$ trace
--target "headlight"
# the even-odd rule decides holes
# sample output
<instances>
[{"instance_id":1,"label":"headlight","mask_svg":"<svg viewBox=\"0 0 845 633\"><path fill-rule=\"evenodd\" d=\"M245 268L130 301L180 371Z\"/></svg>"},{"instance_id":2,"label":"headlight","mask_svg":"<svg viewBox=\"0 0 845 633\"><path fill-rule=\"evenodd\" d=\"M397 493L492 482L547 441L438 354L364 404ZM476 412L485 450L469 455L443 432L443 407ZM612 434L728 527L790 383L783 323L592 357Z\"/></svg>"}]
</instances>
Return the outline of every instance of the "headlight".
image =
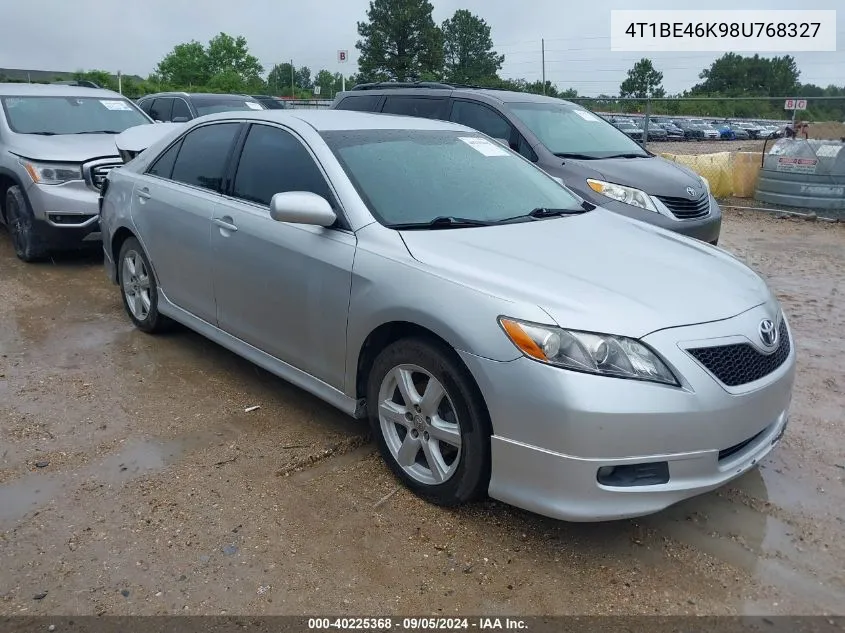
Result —
<instances>
[{"instance_id":1,"label":"headlight","mask_svg":"<svg viewBox=\"0 0 845 633\"><path fill-rule=\"evenodd\" d=\"M555 327L523 322L503 317L498 320L506 334L521 352L530 358L548 364L576 371L621 378L627 378L679 386L679 381L661 359L647 347L636 340L624 337L567 330Z\"/></svg>"},{"instance_id":2,"label":"headlight","mask_svg":"<svg viewBox=\"0 0 845 633\"><path fill-rule=\"evenodd\" d=\"M21 159L20 162L32 179L34 183L48 185L56 185L68 182L83 180L81 166L77 164L51 163L40 163Z\"/></svg>"},{"instance_id":3,"label":"headlight","mask_svg":"<svg viewBox=\"0 0 845 633\"><path fill-rule=\"evenodd\" d=\"M592 190L603 195L626 204L638 207L658 213L658 210L652 201L649 195L643 191L635 188L592 179L587 179L587 183Z\"/></svg>"},{"instance_id":4,"label":"headlight","mask_svg":"<svg viewBox=\"0 0 845 633\"><path fill-rule=\"evenodd\" d=\"M700 176L701 181L709 197L710 193L710 188L709 181L706 177L702 176Z\"/></svg>"}]
</instances>

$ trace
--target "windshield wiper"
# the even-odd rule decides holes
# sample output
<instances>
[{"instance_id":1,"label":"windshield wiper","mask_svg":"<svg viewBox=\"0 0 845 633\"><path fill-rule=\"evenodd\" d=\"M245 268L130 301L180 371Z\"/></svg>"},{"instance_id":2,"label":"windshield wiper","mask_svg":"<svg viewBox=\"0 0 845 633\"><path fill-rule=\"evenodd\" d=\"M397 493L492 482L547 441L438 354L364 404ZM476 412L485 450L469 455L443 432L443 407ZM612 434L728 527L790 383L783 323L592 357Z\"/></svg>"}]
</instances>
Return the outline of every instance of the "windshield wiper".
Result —
<instances>
[{"instance_id":1,"label":"windshield wiper","mask_svg":"<svg viewBox=\"0 0 845 633\"><path fill-rule=\"evenodd\" d=\"M53 132L44 131L40 131L38 132L30 132L27 134L37 135L50 136L57 135L57 133Z\"/></svg>"},{"instance_id":2,"label":"windshield wiper","mask_svg":"<svg viewBox=\"0 0 845 633\"><path fill-rule=\"evenodd\" d=\"M398 230L444 229L487 226L491 226L493 222L481 220L449 216L439 216L428 222L390 224L386 227Z\"/></svg>"},{"instance_id":3,"label":"windshield wiper","mask_svg":"<svg viewBox=\"0 0 845 633\"><path fill-rule=\"evenodd\" d=\"M596 156L578 153L556 152L555 151L554 155L561 158L581 159L586 160L593 160L598 158Z\"/></svg>"},{"instance_id":4,"label":"windshield wiper","mask_svg":"<svg viewBox=\"0 0 845 633\"><path fill-rule=\"evenodd\" d=\"M520 222L543 219L554 217L583 214L596 208L596 206L588 202L584 201L579 208L548 208L542 207L536 208L528 213L507 218L498 221L497 224L503 224Z\"/></svg>"},{"instance_id":5,"label":"windshield wiper","mask_svg":"<svg viewBox=\"0 0 845 633\"><path fill-rule=\"evenodd\" d=\"M85 131L74 133L75 134L110 134L115 135L120 133L119 131L109 130L93 130L91 131Z\"/></svg>"},{"instance_id":6,"label":"windshield wiper","mask_svg":"<svg viewBox=\"0 0 845 633\"><path fill-rule=\"evenodd\" d=\"M643 158L650 157L646 154L638 153L625 153L621 154L612 155L604 157L608 159L619 158L624 158L628 159L637 158Z\"/></svg>"}]
</instances>

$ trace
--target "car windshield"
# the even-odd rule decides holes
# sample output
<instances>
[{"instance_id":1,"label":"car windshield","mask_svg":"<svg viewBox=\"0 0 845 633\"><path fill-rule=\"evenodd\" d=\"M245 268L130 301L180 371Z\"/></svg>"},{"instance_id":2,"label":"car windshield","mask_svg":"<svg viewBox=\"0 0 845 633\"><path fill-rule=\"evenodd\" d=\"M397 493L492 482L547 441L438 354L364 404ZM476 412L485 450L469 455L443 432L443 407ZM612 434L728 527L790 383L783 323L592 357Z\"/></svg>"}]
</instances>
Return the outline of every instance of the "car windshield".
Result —
<instances>
[{"instance_id":1,"label":"car windshield","mask_svg":"<svg viewBox=\"0 0 845 633\"><path fill-rule=\"evenodd\" d=\"M648 156L640 146L623 133L619 129L586 110L568 104L519 102L508 104L510 109L538 138L549 151L556 154L579 154L599 158L624 154L637 154Z\"/></svg>"},{"instance_id":2,"label":"car windshield","mask_svg":"<svg viewBox=\"0 0 845 633\"><path fill-rule=\"evenodd\" d=\"M376 219L384 225L426 224L438 218L451 217L477 222L497 222L524 215L536 209L553 209L583 212L581 201L552 178L519 156L495 142L472 132L417 130L377 130L329 131L321 134Z\"/></svg>"},{"instance_id":3,"label":"car windshield","mask_svg":"<svg viewBox=\"0 0 845 633\"><path fill-rule=\"evenodd\" d=\"M199 116L202 116L216 113L234 111L261 110L265 109L261 104L254 100L236 96L194 96L192 100Z\"/></svg>"},{"instance_id":4,"label":"car windshield","mask_svg":"<svg viewBox=\"0 0 845 633\"><path fill-rule=\"evenodd\" d=\"M95 133L120 133L131 127L151 122L138 109L127 100L116 95L108 97L6 96L1 98L6 120L11 130L19 134L57 135Z\"/></svg>"}]
</instances>

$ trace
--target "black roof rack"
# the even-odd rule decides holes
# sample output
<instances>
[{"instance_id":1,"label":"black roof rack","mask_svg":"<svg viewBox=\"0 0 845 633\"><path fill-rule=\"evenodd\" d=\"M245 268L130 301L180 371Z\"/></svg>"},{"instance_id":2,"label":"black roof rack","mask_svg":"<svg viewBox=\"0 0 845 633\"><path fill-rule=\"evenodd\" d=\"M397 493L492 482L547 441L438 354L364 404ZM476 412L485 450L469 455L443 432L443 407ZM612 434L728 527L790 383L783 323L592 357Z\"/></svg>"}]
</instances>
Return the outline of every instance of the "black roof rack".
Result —
<instances>
[{"instance_id":1,"label":"black roof rack","mask_svg":"<svg viewBox=\"0 0 845 633\"><path fill-rule=\"evenodd\" d=\"M356 91L368 90L418 88L431 89L443 89L447 90L458 89L477 89L482 88L479 86L438 82L423 81L411 82L404 82L389 81L385 82L379 82L359 84L350 89Z\"/></svg>"},{"instance_id":2,"label":"black roof rack","mask_svg":"<svg viewBox=\"0 0 845 633\"><path fill-rule=\"evenodd\" d=\"M60 85L65 85L77 87L84 87L97 89L101 89L101 86L92 81L82 79L84 80L61 80L52 82L53 84Z\"/></svg>"}]
</instances>

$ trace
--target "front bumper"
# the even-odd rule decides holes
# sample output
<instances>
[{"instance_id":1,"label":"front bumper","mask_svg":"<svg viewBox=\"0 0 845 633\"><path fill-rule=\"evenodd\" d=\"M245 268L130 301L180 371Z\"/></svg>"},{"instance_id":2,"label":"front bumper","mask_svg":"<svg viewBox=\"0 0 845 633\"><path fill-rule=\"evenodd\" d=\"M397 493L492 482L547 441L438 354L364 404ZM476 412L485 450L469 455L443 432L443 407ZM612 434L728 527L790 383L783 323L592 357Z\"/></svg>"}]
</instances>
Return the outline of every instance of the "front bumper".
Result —
<instances>
[{"instance_id":1,"label":"front bumper","mask_svg":"<svg viewBox=\"0 0 845 633\"><path fill-rule=\"evenodd\" d=\"M99 192L91 188L84 182L74 182L63 185L46 185L30 184L26 192L37 228L39 237L52 249L71 248L90 242L97 243L101 237L100 233L98 201Z\"/></svg>"},{"instance_id":2,"label":"front bumper","mask_svg":"<svg viewBox=\"0 0 845 633\"><path fill-rule=\"evenodd\" d=\"M794 344L785 362L771 374L738 390L725 388L679 346L685 341L732 339L762 319L766 311L761 307L731 319L712 324L663 330L642 339L660 352L685 383L681 388L629 380L602 377L550 367L526 358L500 363L462 352L462 358L476 379L487 404L493 426L490 496L518 507L563 520L588 521L619 519L654 513L677 502L721 486L757 465L773 449L787 424L795 367ZM606 485L599 482L599 468L659 464L668 469L668 482L640 485Z\"/></svg>"},{"instance_id":3,"label":"front bumper","mask_svg":"<svg viewBox=\"0 0 845 633\"><path fill-rule=\"evenodd\" d=\"M668 210L664 213L658 213L622 203L608 198L595 196L590 201L604 208L624 216L709 243L716 243L720 236L722 217L722 212L715 198L710 195L710 213L705 217L687 220L680 220L670 215Z\"/></svg>"}]
</instances>

